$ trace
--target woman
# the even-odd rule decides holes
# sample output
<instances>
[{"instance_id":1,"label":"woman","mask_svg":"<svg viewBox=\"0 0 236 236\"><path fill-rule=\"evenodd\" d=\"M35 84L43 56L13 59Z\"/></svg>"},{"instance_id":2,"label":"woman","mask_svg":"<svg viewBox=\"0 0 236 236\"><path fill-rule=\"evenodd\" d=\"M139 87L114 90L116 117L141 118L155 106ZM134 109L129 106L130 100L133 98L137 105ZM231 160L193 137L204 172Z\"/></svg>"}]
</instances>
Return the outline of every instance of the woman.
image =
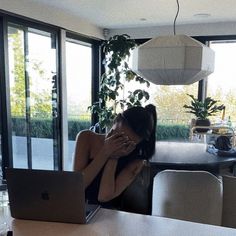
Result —
<instances>
[{"instance_id":1,"label":"woman","mask_svg":"<svg viewBox=\"0 0 236 236\"><path fill-rule=\"evenodd\" d=\"M82 171L84 175L84 180L86 191L86 197L89 203L100 204L103 206L112 207L112 200L121 194L132 182L142 169L146 162L153 154L155 150L156 111L155 106L150 104L145 107L133 107L126 110L117 116L111 129L107 135L103 134L98 134L88 130L80 132L76 139L76 146L74 166L74 171Z\"/></svg>"}]
</instances>

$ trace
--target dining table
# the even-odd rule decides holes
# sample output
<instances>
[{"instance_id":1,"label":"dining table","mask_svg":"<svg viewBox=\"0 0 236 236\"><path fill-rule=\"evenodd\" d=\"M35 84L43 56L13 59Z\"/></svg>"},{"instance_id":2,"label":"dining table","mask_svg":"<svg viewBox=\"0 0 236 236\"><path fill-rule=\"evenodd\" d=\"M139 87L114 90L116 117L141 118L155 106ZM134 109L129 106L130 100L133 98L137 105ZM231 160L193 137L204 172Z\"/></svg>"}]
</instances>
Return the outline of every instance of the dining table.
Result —
<instances>
[{"instance_id":1,"label":"dining table","mask_svg":"<svg viewBox=\"0 0 236 236\"><path fill-rule=\"evenodd\" d=\"M197 223L186 221L162 217L138 214L128 212L106 209L101 208L88 224L77 224L53 222L40 221L16 219L11 218L9 214L7 223L9 232L8 235L21 236L40 236L44 235L49 236L76 236L80 235L87 236L134 236L132 235L141 236L152 236L156 235L161 236L208 236L212 235L217 236L236 236L236 229L213 225ZM0 211L0 221L2 221L2 216Z\"/></svg>"},{"instance_id":2,"label":"dining table","mask_svg":"<svg viewBox=\"0 0 236 236\"><path fill-rule=\"evenodd\" d=\"M214 174L219 175L222 171L227 170L235 176L236 157L229 155L219 156L216 152L212 151L208 144L204 143L188 142L166 141L157 141L156 144L155 154L152 157L150 161L152 172L156 173L162 170L168 169L187 170L201 170L208 171Z\"/></svg>"}]
</instances>

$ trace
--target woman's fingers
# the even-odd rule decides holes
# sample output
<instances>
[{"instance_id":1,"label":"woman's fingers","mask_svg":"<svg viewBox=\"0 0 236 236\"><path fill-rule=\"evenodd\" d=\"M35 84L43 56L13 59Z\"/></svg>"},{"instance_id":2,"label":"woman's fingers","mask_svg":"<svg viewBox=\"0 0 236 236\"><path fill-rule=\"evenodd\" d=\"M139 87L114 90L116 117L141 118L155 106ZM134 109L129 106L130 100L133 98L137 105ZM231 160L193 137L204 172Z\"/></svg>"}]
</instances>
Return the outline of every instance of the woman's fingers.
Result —
<instances>
[{"instance_id":1,"label":"woman's fingers","mask_svg":"<svg viewBox=\"0 0 236 236\"><path fill-rule=\"evenodd\" d=\"M129 141L127 145L125 146L126 148L125 147L126 152L130 153L131 152L135 149L136 145L137 144L133 141Z\"/></svg>"},{"instance_id":2,"label":"woman's fingers","mask_svg":"<svg viewBox=\"0 0 236 236\"><path fill-rule=\"evenodd\" d=\"M114 144L118 145L122 143L127 142L129 140L128 136L127 136L123 133L114 133L116 134L112 134L109 138L110 142L114 142Z\"/></svg>"},{"instance_id":3,"label":"woman's fingers","mask_svg":"<svg viewBox=\"0 0 236 236\"><path fill-rule=\"evenodd\" d=\"M121 155L122 156L128 155L130 153L135 149L136 145L133 141L128 141L120 143L117 147L117 150Z\"/></svg>"},{"instance_id":4,"label":"woman's fingers","mask_svg":"<svg viewBox=\"0 0 236 236\"><path fill-rule=\"evenodd\" d=\"M116 157L117 158L122 157L120 156L125 156L132 152L135 148L136 147L136 143L134 141L130 140L128 136L123 132L119 132L115 130L111 130L108 134L106 138L106 140L107 148L110 150L112 158Z\"/></svg>"}]
</instances>

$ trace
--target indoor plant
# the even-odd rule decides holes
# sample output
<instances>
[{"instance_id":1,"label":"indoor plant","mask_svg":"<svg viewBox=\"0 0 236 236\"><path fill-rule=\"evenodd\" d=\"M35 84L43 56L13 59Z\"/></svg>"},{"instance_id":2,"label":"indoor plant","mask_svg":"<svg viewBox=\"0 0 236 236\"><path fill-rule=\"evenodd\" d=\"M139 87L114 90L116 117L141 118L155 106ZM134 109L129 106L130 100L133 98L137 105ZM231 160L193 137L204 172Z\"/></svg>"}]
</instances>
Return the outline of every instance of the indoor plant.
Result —
<instances>
[{"instance_id":1,"label":"indoor plant","mask_svg":"<svg viewBox=\"0 0 236 236\"><path fill-rule=\"evenodd\" d=\"M116 35L111 37L102 44L102 48L105 55L104 63L105 71L102 75L100 79L100 90L98 95L99 101L96 102L88 108L92 111L91 112L98 115L100 128L105 128L111 124L118 111L133 106L138 106L142 105L142 102L149 100L149 93L143 89L136 89L127 92L128 96L124 97L123 90L127 82L134 81L140 84L145 84L148 88L150 83L135 73L129 68L128 61L132 49L134 49L137 45L134 40L130 39L128 35L124 34L122 35ZM133 86L134 89L137 86Z\"/></svg>"},{"instance_id":2,"label":"indoor plant","mask_svg":"<svg viewBox=\"0 0 236 236\"><path fill-rule=\"evenodd\" d=\"M216 104L220 101L217 101L210 97L206 97L204 101L199 100L192 95L190 94L186 94L192 99L191 101L191 105L184 105L183 107L187 109L188 109L187 113L191 113L195 115L196 117L196 126L210 126L211 123L210 122L209 117L215 115L220 111L226 108L225 107L223 104L219 105ZM198 132L205 132L209 129L197 129Z\"/></svg>"}]
</instances>

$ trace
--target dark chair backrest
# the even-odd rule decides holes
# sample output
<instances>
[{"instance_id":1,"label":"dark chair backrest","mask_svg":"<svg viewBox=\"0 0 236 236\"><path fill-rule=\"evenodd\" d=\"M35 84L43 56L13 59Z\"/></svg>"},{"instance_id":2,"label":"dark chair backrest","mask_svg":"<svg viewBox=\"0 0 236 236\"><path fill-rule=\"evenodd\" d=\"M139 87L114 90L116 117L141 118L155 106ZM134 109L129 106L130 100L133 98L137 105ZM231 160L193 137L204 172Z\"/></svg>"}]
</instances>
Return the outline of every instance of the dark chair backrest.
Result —
<instances>
[{"instance_id":1,"label":"dark chair backrest","mask_svg":"<svg viewBox=\"0 0 236 236\"><path fill-rule=\"evenodd\" d=\"M228 227L236 228L236 177L230 176L223 176L223 204L222 221L222 225Z\"/></svg>"}]
</instances>

